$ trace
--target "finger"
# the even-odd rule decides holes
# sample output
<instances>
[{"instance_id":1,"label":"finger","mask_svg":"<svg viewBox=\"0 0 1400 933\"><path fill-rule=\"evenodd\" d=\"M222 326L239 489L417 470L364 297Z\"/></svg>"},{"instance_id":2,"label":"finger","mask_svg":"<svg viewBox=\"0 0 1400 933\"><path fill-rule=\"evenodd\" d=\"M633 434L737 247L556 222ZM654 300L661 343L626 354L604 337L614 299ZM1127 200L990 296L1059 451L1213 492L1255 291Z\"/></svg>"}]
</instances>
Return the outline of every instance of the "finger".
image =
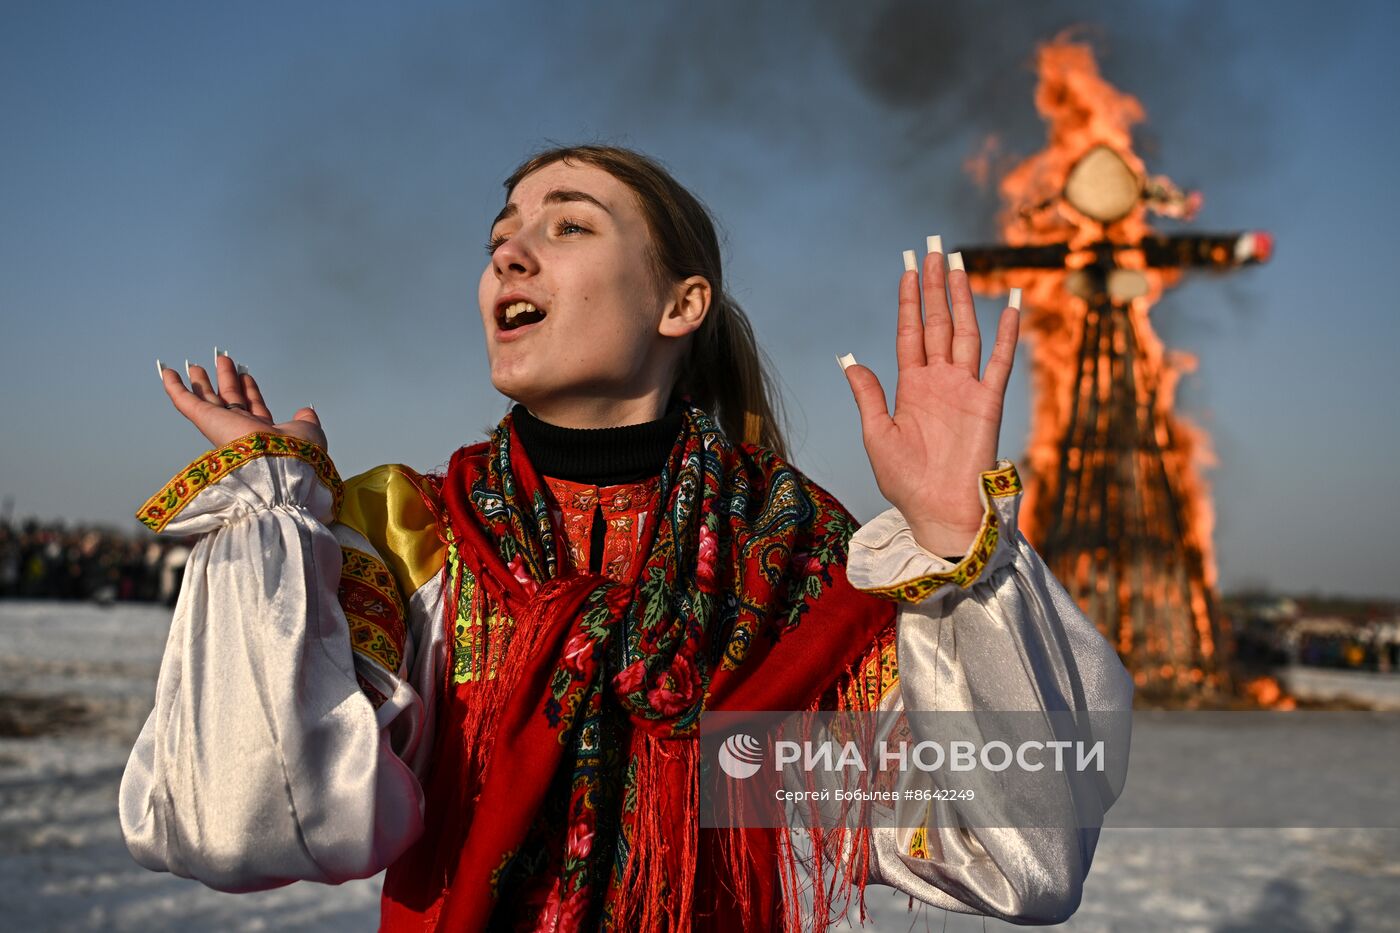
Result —
<instances>
[{"instance_id":1,"label":"finger","mask_svg":"<svg viewBox=\"0 0 1400 933\"><path fill-rule=\"evenodd\" d=\"M849 364L843 363L843 368L854 397L862 423L862 433L867 439L878 436L892 427L893 422L889 414L885 394L877 376L868 368L851 360Z\"/></svg>"},{"instance_id":2,"label":"finger","mask_svg":"<svg viewBox=\"0 0 1400 933\"><path fill-rule=\"evenodd\" d=\"M241 375L243 393L247 401L251 413L258 417L266 419L271 422L275 420L269 410L251 373L244 371Z\"/></svg>"},{"instance_id":3,"label":"finger","mask_svg":"<svg viewBox=\"0 0 1400 933\"><path fill-rule=\"evenodd\" d=\"M952 308L953 326L951 362L955 365L968 371L974 378L978 378L981 360L981 346L980 331L976 317L973 299L967 274L964 270L960 252L949 255L948 290Z\"/></svg>"},{"instance_id":4,"label":"finger","mask_svg":"<svg viewBox=\"0 0 1400 933\"><path fill-rule=\"evenodd\" d=\"M192 420L202 406L207 405L198 395L185 385L179 374L174 368L162 366L161 379L164 390L178 411L184 416Z\"/></svg>"},{"instance_id":5,"label":"finger","mask_svg":"<svg viewBox=\"0 0 1400 933\"><path fill-rule=\"evenodd\" d=\"M947 362L950 357L950 342L954 323L949 313L946 291L946 275L942 250L941 237L928 237L929 254L925 257L923 279L924 329L923 336L927 361L932 362Z\"/></svg>"},{"instance_id":6,"label":"finger","mask_svg":"<svg viewBox=\"0 0 1400 933\"><path fill-rule=\"evenodd\" d=\"M192 364L186 361L186 370L190 380L190 391L199 399L222 407L224 403L212 384L207 370L198 364Z\"/></svg>"},{"instance_id":7,"label":"finger","mask_svg":"<svg viewBox=\"0 0 1400 933\"><path fill-rule=\"evenodd\" d=\"M982 380L983 384L1004 396L1014 362L1014 357L1018 339L1020 311L1015 307L1009 305L1002 313L998 325L996 339Z\"/></svg>"},{"instance_id":8,"label":"finger","mask_svg":"<svg viewBox=\"0 0 1400 933\"><path fill-rule=\"evenodd\" d=\"M236 363L226 352L216 357L215 363L217 372L217 389L226 406L241 408L245 411L249 410L248 403L243 391L241 377L237 371Z\"/></svg>"},{"instance_id":9,"label":"finger","mask_svg":"<svg viewBox=\"0 0 1400 933\"><path fill-rule=\"evenodd\" d=\"M320 427L321 423L318 415L312 407L307 406L297 410L293 417L293 420L305 421Z\"/></svg>"},{"instance_id":10,"label":"finger","mask_svg":"<svg viewBox=\"0 0 1400 933\"><path fill-rule=\"evenodd\" d=\"M913 251L906 251L904 255L906 267L899 284L896 347L897 363L900 368L922 366L926 364L919 290L919 276L914 268Z\"/></svg>"}]
</instances>

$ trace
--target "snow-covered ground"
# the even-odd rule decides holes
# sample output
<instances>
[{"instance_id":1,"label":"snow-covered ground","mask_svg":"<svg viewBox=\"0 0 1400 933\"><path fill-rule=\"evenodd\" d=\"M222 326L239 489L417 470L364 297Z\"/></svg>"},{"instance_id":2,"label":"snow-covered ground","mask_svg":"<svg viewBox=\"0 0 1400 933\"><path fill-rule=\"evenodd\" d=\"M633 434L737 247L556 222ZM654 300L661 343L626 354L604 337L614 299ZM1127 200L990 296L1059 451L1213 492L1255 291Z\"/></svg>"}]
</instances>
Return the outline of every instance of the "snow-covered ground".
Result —
<instances>
[{"instance_id":1,"label":"snow-covered ground","mask_svg":"<svg viewBox=\"0 0 1400 933\"><path fill-rule=\"evenodd\" d=\"M292 929L348 931L373 929L377 920L378 878L335 887L301 884L257 894L224 895L187 880L145 871L131 860L122 842L116 816L117 787L130 745L149 708L170 611L145 606L98 607L84 604L0 602L0 928L19 930L233 930ZM1080 909L1061 929L1079 931L1343 931L1400 930L1400 830L1105 829ZM874 919L865 930L983 930L984 919L934 910L912 915L905 911L907 899L873 887L867 897ZM985 921L985 929L1011 929L999 921Z\"/></svg>"}]
</instances>

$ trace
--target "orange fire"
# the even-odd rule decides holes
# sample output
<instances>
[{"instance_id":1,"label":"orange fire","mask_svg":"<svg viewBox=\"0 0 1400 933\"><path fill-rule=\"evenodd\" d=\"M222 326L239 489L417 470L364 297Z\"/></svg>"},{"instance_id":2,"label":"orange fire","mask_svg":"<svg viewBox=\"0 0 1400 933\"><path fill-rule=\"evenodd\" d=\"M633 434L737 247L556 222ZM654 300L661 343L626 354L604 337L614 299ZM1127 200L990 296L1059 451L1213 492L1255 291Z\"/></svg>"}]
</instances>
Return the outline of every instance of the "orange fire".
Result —
<instances>
[{"instance_id":1,"label":"orange fire","mask_svg":"<svg viewBox=\"0 0 1400 933\"><path fill-rule=\"evenodd\" d=\"M1270 676L1261 676L1245 682L1242 686L1241 693L1260 707L1283 711L1296 709L1297 704L1294 698L1286 694L1278 681Z\"/></svg>"},{"instance_id":2,"label":"orange fire","mask_svg":"<svg viewBox=\"0 0 1400 933\"><path fill-rule=\"evenodd\" d=\"M1217 569L1213 543L1214 513L1202 469L1217 463L1206 431L1175 412L1175 396L1181 377L1197 368L1194 355L1166 348L1152 326L1148 312L1183 270L1149 262L1144 241L1157 235L1148 222L1148 212L1188 219L1200 206L1199 194L1184 194L1162 176L1152 176L1133 149L1130 128L1146 117L1140 101L1110 85L1099 73L1091 49L1063 35L1038 48L1036 106L1047 125L1048 145L1007 172L998 185L1005 207L999 222L1006 247L1064 246L1064 262L1035 268L969 264L975 289L993 295L1018 286L1024 291L1023 335L1031 346L1033 403L1021 528L1038 549L1051 538L1047 562L1118 651L1138 682L1178 695L1217 691L1227 686L1228 635L1216 595ZM1072 172L1095 149L1110 149L1138 181L1125 214L1109 220L1082 213L1066 195ZM1106 249L1111 249L1113 275L1133 278L1130 298L1101 287L1092 302L1074 276L1104 273ZM969 163L974 176L991 177L992 152L986 149ZM1260 234L1253 259L1268 251L1268 239ZM1067 527L1098 530L1098 534L1066 534ZM1114 433L1139 440L1115 445ZM1098 476L1092 488L1079 480Z\"/></svg>"}]
</instances>

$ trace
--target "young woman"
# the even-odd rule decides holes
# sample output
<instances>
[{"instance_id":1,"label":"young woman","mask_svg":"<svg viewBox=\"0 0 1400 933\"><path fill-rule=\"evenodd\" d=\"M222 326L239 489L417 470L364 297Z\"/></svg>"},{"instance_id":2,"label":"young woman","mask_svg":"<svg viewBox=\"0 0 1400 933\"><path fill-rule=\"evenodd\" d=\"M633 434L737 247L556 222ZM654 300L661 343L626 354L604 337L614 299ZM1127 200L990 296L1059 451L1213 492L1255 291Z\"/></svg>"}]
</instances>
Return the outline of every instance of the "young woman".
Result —
<instances>
[{"instance_id":1,"label":"young woman","mask_svg":"<svg viewBox=\"0 0 1400 933\"><path fill-rule=\"evenodd\" d=\"M223 353L213 375L188 365L189 384L157 361L166 393L215 447L175 477L137 513L154 531L202 535L188 565L151 713L120 788L121 825L138 862L238 892L306 879L334 883L387 869L381 919L386 929L639 930L770 929L797 925L790 845L776 830L698 830L699 714L713 710L1128 710L1133 687L1121 663L1015 529L1020 487L1011 462L995 458L1004 394L1017 338L1018 310L1004 310L986 370L967 277L931 236L921 276L908 252L894 323L900 371L892 417L876 374L844 357L875 479L893 507L861 529L836 500L788 463L762 361L744 314L725 291L715 229L704 207L653 160L621 148L586 146L544 151L507 179L507 203L494 222L478 293L493 387L516 403L488 440L458 449L444 472L426 475L395 463L340 481L311 407L277 424L252 375ZM837 888L887 883L935 906L1026 922L1060 922L1077 907L1103 813L1121 791L1122 772L1081 785L1068 776L1044 795L1042 829L981 829L931 821L913 833L890 828L851 849ZM828 923L824 885L815 925Z\"/></svg>"}]
</instances>

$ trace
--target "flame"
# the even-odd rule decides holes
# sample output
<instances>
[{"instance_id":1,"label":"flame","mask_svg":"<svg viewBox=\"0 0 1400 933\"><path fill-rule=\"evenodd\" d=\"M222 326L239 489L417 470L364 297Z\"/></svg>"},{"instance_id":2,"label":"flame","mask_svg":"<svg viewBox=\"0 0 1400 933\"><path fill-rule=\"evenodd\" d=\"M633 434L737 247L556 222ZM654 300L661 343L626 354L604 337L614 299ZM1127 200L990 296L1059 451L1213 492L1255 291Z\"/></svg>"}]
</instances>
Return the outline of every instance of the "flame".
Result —
<instances>
[{"instance_id":1,"label":"flame","mask_svg":"<svg viewBox=\"0 0 1400 933\"><path fill-rule=\"evenodd\" d=\"M1241 690L1242 694L1251 699L1260 707L1278 710L1294 710L1297 705L1294 698L1286 694L1279 682L1271 676L1261 676L1243 683Z\"/></svg>"},{"instance_id":2,"label":"flame","mask_svg":"<svg viewBox=\"0 0 1400 933\"><path fill-rule=\"evenodd\" d=\"M1011 287L1024 289L1022 333L1031 347L1033 406L1026 459L1030 478L1021 511L1021 529L1038 548L1059 527L1105 528L1107 542L1046 554L1053 570L1121 655L1137 683L1184 695L1223 688L1227 624L1218 610L1213 508L1201 470L1217 463L1206 430L1175 412L1175 393L1182 377L1197 368L1194 355L1166 348L1152 326L1149 310L1182 277L1179 269L1150 268L1138 243L1154 234L1147 213L1190 218L1200 206L1199 194L1184 195L1166 177L1151 175L1132 147L1131 128L1146 118L1142 104L1101 77L1091 49L1062 34L1038 48L1036 106L1047 125L1047 146L1006 172L998 187L1005 206L998 221L1005 244L1016 247L1064 244L1070 250L1063 269L1007 269L973 274L973 286L983 293L1001 294ZM1107 223L1080 213L1063 194L1072 168L1092 149L1106 146L1119 156L1143 184L1140 198L1125 216ZM1072 293L1069 276L1098 262L1103 242L1117 245L1116 266L1138 271L1146 282L1141 294L1106 309ZM1130 410L1143 445L1129 452L1102 443ZM1117 553L1119 540L1158 542L1167 554L1129 558ZM968 162L969 171L988 173L996 148L994 140ZM1087 475L1120 477L1086 493L1077 478ZM1135 483L1132 478L1163 477L1160 492ZM1081 353L1085 340L1096 341L1093 354ZM1073 432L1080 431L1089 442L1075 442Z\"/></svg>"}]
</instances>

